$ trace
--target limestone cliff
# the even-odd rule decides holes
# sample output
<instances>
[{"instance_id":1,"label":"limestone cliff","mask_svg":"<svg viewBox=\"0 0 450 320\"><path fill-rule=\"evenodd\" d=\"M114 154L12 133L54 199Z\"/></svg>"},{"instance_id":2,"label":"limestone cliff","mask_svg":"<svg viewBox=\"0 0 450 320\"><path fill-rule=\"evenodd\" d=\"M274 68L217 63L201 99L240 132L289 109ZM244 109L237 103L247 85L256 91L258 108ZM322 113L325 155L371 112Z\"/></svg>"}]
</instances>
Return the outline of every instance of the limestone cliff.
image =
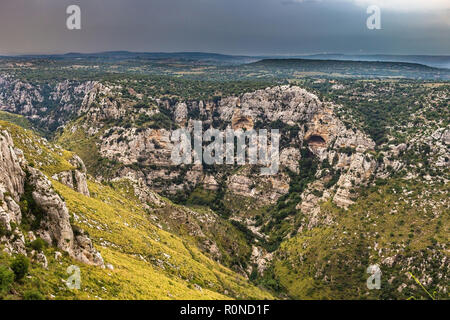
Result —
<instances>
[{"instance_id":1,"label":"limestone cliff","mask_svg":"<svg viewBox=\"0 0 450 320\"><path fill-rule=\"evenodd\" d=\"M103 265L103 260L101 256L94 248L88 236L84 234L82 230L74 230L71 225L69 212L65 203L53 189L51 181L40 171L28 165L20 149L15 149L11 136L8 131L4 130L0 134L0 215L0 226L3 230L1 240L6 246L6 251L10 253L19 253L26 254L25 245L25 237L21 228L22 219L26 214L26 219L33 225L31 233L40 237L50 245L54 245L79 261L94 265Z\"/></svg>"}]
</instances>

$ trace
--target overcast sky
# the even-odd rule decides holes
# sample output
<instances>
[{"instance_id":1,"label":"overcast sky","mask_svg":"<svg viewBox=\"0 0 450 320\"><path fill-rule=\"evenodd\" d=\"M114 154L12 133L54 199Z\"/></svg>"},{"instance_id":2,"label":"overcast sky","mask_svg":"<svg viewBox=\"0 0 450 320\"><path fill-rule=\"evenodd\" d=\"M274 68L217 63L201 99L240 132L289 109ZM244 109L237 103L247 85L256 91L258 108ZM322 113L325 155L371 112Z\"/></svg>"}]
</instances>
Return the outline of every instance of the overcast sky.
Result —
<instances>
[{"instance_id":1,"label":"overcast sky","mask_svg":"<svg viewBox=\"0 0 450 320\"><path fill-rule=\"evenodd\" d=\"M196 51L255 55L262 54L357 53L422 54L450 55L450 0L0 0L0 54L91 52L118 50L141 51ZM66 7L73 4L80 5L82 30L67 30L66 25ZM381 30L367 30L367 7L374 4L381 7Z\"/></svg>"}]
</instances>

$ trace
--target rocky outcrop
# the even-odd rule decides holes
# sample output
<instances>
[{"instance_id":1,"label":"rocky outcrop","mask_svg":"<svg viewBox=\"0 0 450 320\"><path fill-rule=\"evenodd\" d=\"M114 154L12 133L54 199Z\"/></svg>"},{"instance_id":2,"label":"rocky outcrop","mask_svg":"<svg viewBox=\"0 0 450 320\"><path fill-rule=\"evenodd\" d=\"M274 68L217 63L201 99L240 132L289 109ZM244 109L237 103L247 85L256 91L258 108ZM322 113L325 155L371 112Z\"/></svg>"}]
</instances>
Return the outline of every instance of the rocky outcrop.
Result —
<instances>
[{"instance_id":1,"label":"rocky outcrop","mask_svg":"<svg viewBox=\"0 0 450 320\"><path fill-rule=\"evenodd\" d=\"M167 166L171 164L170 158L173 145L170 140L170 131L163 129L152 129L138 130L135 128L126 129L114 127L110 129L109 135L102 140L100 147L100 153L103 157L115 160L127 165L132 164L151 165L156 165Z\"/></svg>"},{"instance_id":2,"label":"rocky outcrop","mask_svg":"<svg viewBox=\"0 0 450 320\"><path fill-rule=\"evenodd\" d=\"M0 134L0 223L7 231L11 231L11 223L20 224L22 216L19 205L18 204L24 191L25 174L20 165L19 159L13 147L13 142L10 134L6 131L2 131Z\"/></svg>"},{"instance_id":3,"label":"rocky outcrop","mask_svg":"<svg viewBox=\"0 0 450 320\"><path fill-rule=\"evenodd\" d=\"M219 189L219 185L215 179L212 175L206 175L202 183L203 187L207 190L216 191Z\"/></svg>"},{"instance_id":4,"label":"rocky outcrop","mask_svg":"<svg viewBox=\"0 0 450 320\"><path fill-rule=\"evenodd\" d=\"M200 188L213 192L224 192L223 202L230 205L233 218L245 217L249 211L276 204L278 200L290 190L291 179L303 174L300 164L303 153L307 148L319 165L315 181L302 190L298 196L299 202L295 208L303 213L305 219L300 228L312 228L321 224L332 224L331 218L323 215L320 208L321 202L330 200L340 207L347 208L353 203L356 189L369 183L374 175L381 176L380 171L389 176L388 164L379 163L375 158L374 152L375 142L361 131L343 123L335 113L335 104L323 102L315 95L297 86L277 86L215 101L172 101L147 98L151 105L145 108L136 108L134 103L122 98L123 88L98 83L84 98L79 114L87 118L84 122L76 124L91 136L97 135L105 125L108 129L97 139L97 146L101 157L120 164L112 177L104 177L100 172L95 178L117 181L124 179L131 181L136 195L149 208L161 205L155 191L166 196L189 195L191 191ZM276 175L262 176L258 166L249 165L239 166L215 166L213 170L198 164L175 166L170 159L174 145L170 138L171 128L182 127L192 133L194 121L202 120L204 130L210 127L222 130L229 128L246 130L279 129L281 133L279 156L280 168ZM171 118L171 127L160 128L132 125L121 125L121 123L135 123L142 118L147 120L162 111ZM73 174L62 173L57 179L75 188ZM249 228L253 228L246 218L242 223Z\"/></svg>"},{"instance_id":5,"label":"rocky outcrop","mask_svg":"<svg viewBox=\"0 0 450 320\"><path fill-rule=\"evenodd\" d=\"M278 86L261 90L250 93L246 93L239 97L231 97L223 99L219 102L218 109L221 121L230 122L238 115L237 121L245 119L244 123L250 123L258 120L269 124L278 120L289 125L296 125L301 122L312 118L319 110L321 103L316 96L301 88L288 86Z\"/></svg>"},{"instance_id":6,"label":"rocky outcrop","mask_svg":"<svg viewBox=\"0 0 450 320\"><path fill-rule=\"evenodd\" d=\"M90 196L89 190L87 185L87 181L86 168L82 160L75 154L69 161L76 169L73 170L60 172L52 176L53 179L58 181L62 183L80 193L86 196Z\"/></svg>"},{"instance_id":7,"label":"rocky outcrop","mask_svg":"<svg viewBox=\"0 0 450 320\"><path fill-rule=\"evenodd\" d=\"M77 235L74 235L74 231L70 223L70 216L66 205L60 197L52 188L50 180L38 170L29 167L29 183L33 188L32 195L33 199L37 205L45 214L40 222L40 228L36 233L49 244L55 245L60 249L68 253L76 259L86 263L97 265L104 265L100 255L95 251L89 238L79 231Z\"/></svg>"},{"instance_id":8,"label":"rocky outcrop","mask_svg":"<svg viewBox=\"0 0 450 320\"><path fill-rule=\"evenodd\" d=\"M116 89L121 89L118 87L110 87L106 86L101 83L95 83L92 88L84 97L80 107L78 111L78 115L86 113L88 119L98 124L100 122L105 120L118 119L126 114L127 110L125 106L120 105L117 100L111 98L110 96L112 91Z\"/></svg>"},{"instance_id":9,"label":"rocky outcrop","mask_svg":"<svg viewBox=\"0 0 450 320\"><path fill-rule=\"evenodd\" d=\"M364 154L374 149L375 143L362 132L353 128L347 128L338 117L334 115L333 104L323 103L314 95L299 87L281 86L245 94L238 98L227 98L219 102L219 112L223 121L231 121L232 125L251 129L254 122L262 120L267 128L283 129L280 124L297 128L298 135L289 137L284 148L280 152L280 159L281 165L288 168L292 171L298 173L299 149L303 146L307 146L320 161L328 160L331 164L336 156L337 158L336 168L344 172L338 183L338 189L333 200L339 206L346 207L352 203L350 191L356 186L366 183L376 168L376 161ZM229 181L229 188L239 194L255 195L249 187L255 184L255 180L248 176L233 176ZM280 196L288 191L289 177L284 179L285 191L278 192ZM271 178L280 181L279 177L275 176ZM352 154L348 156L348 150L352 150ZM276 128L270 123L277 123Z\"/></svg>"},{"instance_id":10,"label":"rocky outcrop","mask_svg":"<svg viewBox=\"0 0 450 320\"><path fill-rule=\"evenodd\" d=\"M430 147L433 155L431 158L433 163L436 167L443 168L450 168L450 126L438 128L429 136L422 140Z\"/></svg>"},{"instance_id":11,"label":"rocky outcrop","mask_svg":"<svg viewBox=\"0 0 450 320\"><path fill-rule=\"evenodd\" d=\"M264 248L255 246L252 246L252 249L251 262L256 265L257 272L262 275L264 272L268 267L273 259L273 255L272 253L268 253Z\"/></svg>"},{"instance_id":12,"label":"rocky outcrop","mask_svg":"<svg viewBox=\"0 0 450 320\"><path fill-rule=\"evenodd\" d=\"M233 130L237 130L242 129L249 130L253 129L254 125L253 119L251 117L242 115L240 111L241 110L235 110L235 111L231 120L231 126Z\"/></svg>"},{"instance_id":13,"label":"rocky outcrop","mask_svg":"<svg viewBox=\"0 0 450 320\"><path fill-rule=\"evenodd\" d=\"M377 178L387 179L392 172L397 172L404 170L408 172L407 179L413 179L422 176L427 182L446 183L449 181L447 171L450 167L450 127L427 128L414 132L406 143L394 144L389 145L389 149L380 152L380 161L378 165L378 169L376 173ZM421 159L420 161L411 161L409 158L413 155L416 160Z\"/></svg>"},{"instance_id":14,"label":"rocky outcrop","mask_svg":"<svg viewBox=\"0 0 450 320\"><path fill-rule=\"evenodd\" d=\"M29 210L32 202L35 211L27 211L26 213L36 227L35 233L49 244L53 245L66 252L72 257L84 263L95 265L103 265L103 260L100 254L95 250L89 237L80 229L71 226L69 212L65 203L53 189L50 180L40 171L32 167L28 166L20 150L15 149L10 134L5 131L1 131L0 138L0 226L4 231L0 235L1 239L6 245L6 251L10 253L16 252L25 254L25 237L17 228L12 228L13 224L16 226L20 225L23 212L18 204L22 196L26 196ZM46 259L39 257L39 261L45 263ZM74 161L80 160L77 157Z\"/></svg>"},{"instance_id":15,"label":"rocky outcrop","mask_svg":"<svg viewBox=\"0 0 450 320\"><path fill-rule=\"evenodd\" d=\"M300 151L298 148L293 147L289 147L281 150L280 155L280 164L285 167L289 169L291 171L297 174L299 173L299 162L301 158Z\"/></svg>"},{"instance_id":16,"label":"rocky outcrop","mask_svg":"<svg viewBox=\"0 0 450 320\"><path fill-rule=\"evenodd\" d=\"M157 193L149 188L145 180L145 176L141 173L137 173L136 171L132 170L128 170L128 172L123 174L122 177L113 179L114 182L123 182L131 184L133 188L135 196L143 203L144 207L148 209L152 207L164 207L165 203Z\"/></svg>"},{"instance_id":17,"label":"rocky outcrop","mask_svg":"<svg viewBox=\"0 0 450 320\"><path fill-rule=\"evenodd\" d=\"M243 169L225 177L223 168L216 168L212 174L203 170L202 166L195 165L186 167L173 165L170 158L173 145L170 139L170 129L159 129L113 126L108 129L98 142L100 156L125 165L115 173L117 179L127 176L137 176L151 189L171 195L193 189L198 185L211 190L217 190L217 185L224 182L228 193L254 199L257 205L274 204L280 197L288 192L291 177L285 169L299 175L300 149L308 147L320 161L338 159L333 168L342 172L333 201L340 206L346 207L353 203L350 192L354 187L367 182L376 169L376 161L368 157L367 153L374 149L375 143L359 130L347 127L334 113L334 105L330 103L323 103L313 94L299 87L293 86L278 86L233 97L224 98L217 102L189 101L173 103L161 100L153 101L161 108L171 110L174 123L192 132L194 120L202 120L204 127L213 126L218 129L278 129L282 132L280 154L280 169L278 173L270 177L263 178L254 170ZM109 87L98 83L84 99L80 113L86 114L85 131L94 134L108 121L125 118L135 121L143 112L150 116L158 112L156 108L138 109L120 102L120 87ZM70 174L60 178L70 184Z\"/></svg>"},{"instance_id":18,"label":"rocky outcrop","mask_svg":"<svg viewBox=\"0 0 450 320\"><path fill-rule=\"evenodd\" d=\"M42 127L55 129L69 120L71 116L77 113L81 102L84 96L93 89L96 82L90 81L83 82L67 80L53 84L35 84L19 80L10 75L4 74L0 74L0 110L6 111L23 115L30 119L39 122Z\"/></svg>"},{"instance_id":19,"label":"rocky outcrop","mask_svg":"<svg viewBox=\"0 0 450 320\"><path fill-rule=\"evenodd\" d=\"M182 126L184 126L188 118L188 111L186 103L177 103L174 110L174 118L176 123Z\"/></svg>"},{"instance_id":20,"label":"rocky outcrop","mask_svg":"<svg viewBox=\"0 0 450 320\"><path fill-rule=\"evenodd\" d=\"M361 153L356 153L350 156L339 157L344 159L339 161L338 166L347 170L341 176L337 184L337 190L333 200L338 206L347 207L354 203L351 191L358 186L362 186L368 182L370 178L375 172L377 165L376 161L372 158Z\"/></svg>"}]
</instances>

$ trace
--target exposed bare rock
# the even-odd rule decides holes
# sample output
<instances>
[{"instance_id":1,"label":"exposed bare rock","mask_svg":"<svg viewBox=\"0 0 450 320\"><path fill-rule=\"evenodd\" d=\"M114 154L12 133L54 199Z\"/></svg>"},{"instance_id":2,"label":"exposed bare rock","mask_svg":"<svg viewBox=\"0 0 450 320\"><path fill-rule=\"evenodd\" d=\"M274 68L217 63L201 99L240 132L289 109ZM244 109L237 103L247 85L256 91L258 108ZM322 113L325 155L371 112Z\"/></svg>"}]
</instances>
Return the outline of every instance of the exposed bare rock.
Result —
<instances>
[{"instance_id":1,"label":"exposed bare rock","mask_svg":"<svg viewBox=\"0 0 450 320\"><path fill-rule=\"evenodd\" d=\"M299 136L290 141L291 146L284 148L280 151L280 159L281 165L287 167L292 171L298 173L298 161L300 157L299 147L306 144L321 161L337 154L339 161L338 167L345 171L339 184L339 190L334 202L345 207L352 203L350 192L351 187L366 182L376 169L376 162L372 160L367 162L363 153L374 148L376 144L359 130L348 128L334 115L333 105L323 103L314 95L298 87L280 86L245 94L238 98L228 98L221 101L218 108L222 120L231 122L235 127L239 123L245 127L253 128L253 121L266 119L266 123L280 121L288 125L298 126ZM248 187L255 183L249 176L235 175L229 179L228 188L237 194L264 198L265 194L261 195L255 192ZM348 148L353 149L355 153L352 157L348 157L344 154L339 153L341 148ZM280 181L279 174L271 178ZM284 183L289 186L288 176ZM287 190L278 194L283 195Z\"/></svg>"},{"instance_id":2,"label":"exposed bare rock","mask_svg":"<svg viewBox=\"0 0 450 320\"><path fill-rule=\"evenodd\" d=\"M279 197L285 194L289 191L289 176L283 172L273 176L260 176L259 171L253 172L251 166L246 166L228 178L226 182L228 196L231 198L235 195L246 198L250 198L258 201L252 201L252 205L258 208L270 204L276 203ZM245 211L248 207L242 206L237 209Z\"/></svg>"},{"instance_id":3,"label":"exposed bare rock","mask_svg":"<svg viewBox=\"0 0 450 320\"><path fill-rule=\"evenodd\" d=\"M447 145L450 145L450 129L446 128L440 128L433 132L434 133L430 136L436 140L440 140L442 142Z\"/></svg>"},{"instance_id":4,"label":"exposed bare rock","mask_svg":"<svg viewBox=\"0 0 450 320\"><path fill-rule=\"evenodd\" d=\"M162 129L161 130L153 129L137 130L134 128L124 130L120 128L113 128L109 130L113 133L103 140L100 146L100 154L104 157L118 161L125 164L135 164L139 163L143 165L149 164L158 165L170 165L171 150L173 146L170 140L170 131Z\"/></svg>"},{"instance_id":5,"label":"exposed bare rock","mask_svg":"<svg viewBox=\"0 0 450 320\"><path fill-rule=\"evenodd\" d=\"M10 135L7 131L2 131L0 134L0 183L6 191L10 193L13 198L18 201L20 196L24 192L23 187L25 176L25 174L19 164L18 158L14 149L14 145L12 139Z\"/></svg>"},{"instance_id":6,"label":"exposed bare rock","mask_svg":"<svg viewBox=\"0 0 450 320\"><path fill-rule=\"evenodd\" d=\"M71 115L77 114L81 102L84 96L93 89L96 82L90 81L83 82L66 80L55 84L51 84L47 87L42 84L37 84L25 82L17 79L10 75L0 75L0 110L6 111L23 115L31 119L39 121L45 127L56 128L69 120ZM55 102L55 107L49 108L47 103L44 98L45 94L50 101ZM64 118L60 115L68 115Z\"/></svg>"},{"instance_id":7,"label":"exposed bare rock","mask_svg":"<svg viewBox=\"0 0 450 320\"><path fill-rule=\"evenodd\" d=\"M20 224L22 216L19 205L20 198L24 191L25 174L19 164L18 156L16 154L11 136L7 131L2 131L0 134L0 222L5 229L11 232L11 223Z\"/></svg>"},{"instance_id":8,"label":"exposed bare rock","mask_svg":"<svg viewBox=\"0 0 450 320\"><path fill-rule=\"evenodd\" d=\"M272 253L268 253L264 248L260 247L252 246L252 252L251 259L252 263L256 264L257 266L257 270L259 274L263 274L265 270L266 270L273 258L273 254Z\"/></svg>"},{"instance_id":9,"label":"exposed bare rock","mask_svg":"<svg viewBox=\"0 0 450 320\"><path fill-rule=\"evenodd\" d=\"M187 193L198 186L211 191L217 191L219 184L224 184L227 200L234 200L236 195L251 201L242 201L243 205L237 210L244 212L248 209L277 203L278 199L289 191L291 178L286 169L299 175L300 149L308 147L320 162L328 161L335 172L340 170L340 179L328 191L323 185L332 178L325 172L323 177L317 177L321 185L320 191L315 184L310 186L300 196L303 202L296 208L308 216L308 224L302 227L311 228L321 223L331 223L327 217L321 217L320 202L330 198L339 206L346 208L353 203L353 189L368 183L373 175L389 175L387 168L401 169L401 163L382 163L380 169L373 155L368 155L375 148L375 143L358 129L348 127L334 114L334 104L321 102L318 97L301 88L294 86L278 86L233 97L224 98L217 102L193 101L172 102L164 100L154 100L158 106L172 111L172 120L192 133L193 121L202 119L204 128L218 123L221 129L228 128L249 130L254 128L279 129L283 132L286 127L293 128L295 133L281 138L280 159L280 169L277 174L267 177L261 176L257 167L245 166L226 175L220 168L212 173L203 170L202 165L174 166L171 161L172 142L169 129L138 128L115 126L109 128L97 143L102 157L124 164L115 174L112 180L128 179L132 182L135 193L143 203L159 206L158 197L151 190L171 195ZM114 121L124 116L135 121L142 113L151 116L159 111L156 107L137 111L133 106L119 104L115 98L119 88L96 84L85 98L80 113L85 113L89 121L85 123L85 130L94 134L104 125L104 121ZM70 184L70 176L66 174L63 178ZM405 146L399 146L399 153ZM317 196L319 190L324 196ZM201 118L190 118L196 115Z\"/></svg>"},{"instance_id":10,"label":"exposed bare rock","mask_svg":"<svg viewBox=\"0 0 450 320\"><path fill-rule=\"evenodd\" d=\"M228 122L232 122L232 118L238 113L240 117L246 117L246 121L266 119L270 122L278 120L291 125L311 117L318 109L321 103L316 96L299 87L279 86L278 87L268 88L264 90L260 90L250 93L246 93L239 97L233 97L222 99L219 103L218 111L219 111L221 120Z\"/></svg>"},{"instance_id":11,"label":"exposed bare rock","mask_svg":"<svg viewBox=\"0 0 450 320\"><path fill-rule=\"evenodd\" d=\"M183 127L187 119L188 113L188 111L186 103L178 103L177 105L176 103L174 114L175 121L176 123L182 125Z\"/></svg>"},{"instance_id":12,"label":"exposed bare rock","mask_svg":"<svg viewBox=\"0 0 450 320\"><path fill-rule=\"evenodd\" d=\"M174 122L192 132L194 119L188 115L200 115L204 126L219 122L222 128L244 129L249 130L254 128L277 129L283 130L284 125L295 129L297 134L282 138L280 157L281 169L274 176L262 178L253 170L241 170L227 177L226 188L228 193L251 198L261 205L272 204L289 191L290 177L284 171L284 167L299 175L300 149L307 146L320 161L337 159L336 169L342 170L342 175L333 201L340 206L346 207L352 203L351 191L354 187L367 182L376 169L376 162L372 159L367 163L362 160L366 158L366 153L374 149L375 143L359 130L346 127L334 113L334 105L321 102L318 97L299 87L293 86L278 86L233 97L224 98L217 102L191 101L177 102L172 105L169 101L154 100L161 107L172 110ZM109 128L99 143L100 153L102 157L121 163L125 166L117 171L115 178L119 179L129 175L140 176L137 180L145 183L150 189L167 194L174 194L191 190L198 185L215 190L223 176L220 169L212 175L202 171L202 166L180 167L173 166L170 158L173 145L170 139L170 129L134 128L117 127ZM88 126L85 130L95 132L103 125L103 120L115 120L127 114L131 119L136 119L143 110L135 111L132 107L118 104L115 98L116 88L97 83L85 98L80 112L86 113L89 121L95 124L95 129ZM151 115L158 111L150 108L144 112ZM344 153L353 150L351 155ZM67 175L66 180L71 180Z\"/></svg>"},{"instance_id":13,"label":"exposed bare rock","mask_svg":"<svg viewBox=\"0 0 450 320\"><path fill-rule=\"evenodd\" d=\"M281 165L298 174L299 172L299 162L301 157L300 152L301 151L297 148L291 147L283 149L280 153L280 163Z\"/></svg>"},{"instance_id":14,"label":"exposed bare rock","mask_svg":"<svg viewBox=\"0 0 450 320\"><path fill-rule=\"evenodd\" d=\"M6 243L6 251L10 253L19 253L26 254L25 247L25 237L18 229L12 230L11 223L18 225L21 223L22 213L18 204L24 191L25 182L32 188L31 195L36 205L41 211L40 215L32 217L40 226L35 232L50 245L54 245L80 261L95 265L103 265L103 261L100 255L93 247L89 238L81 233L74 236L74 232L70 222L70 215L65 203L53 189L50 180L40 171L27 165L22 153L15 149L11 136L7 131L1 131L0 136L0 220L1 226L12 234L3 236L2 241ZM73 161L78 163L79 170L86 170L80 159L76 157ZM45 256L37 259L46 266ZM20 164L25 167L23 170ZM25 175L24 169L28 172Z\"/></svg>"},{"instance_id":15,"label":"exposed bare rock","mask_svg":"<svg viewBox=\"0 0 450 320\"><path fill-rule=\"evenodd\" d=\"M231 176L228 181L228 189L232 192L236 194L244 196L248 196L252 194L252 187L253 183L251 179L248 177L244 175L234 174L236 175Z\"/></svg>"},{"instance_id":16,"label":"exposed bare rock","mask_svg":"<svg viewBox=\"0 0 450 320\"><path fill-rule=\"evenodd\" d=\"M36 262L41 264L43 268L47 269L48 267L48 261L44 253L40 252L32 252L33 258Z\"/></svg>"},{"instance_id":17,"label":"exposed bare rock","mask_svg":"<svg viewBox=\"0 0 450 320\"><path fill-rule=\"evenodd\" d=\"M5 252L11 254L15 252L17 253L26 254L25 245L25 239L22 233L18 229L13 230L12 224L19 225L22 219L22 215L19 204L20 198L24 192L25 174L19 163L19 159L14 149L14 145L10 134L5 130L0 133L0 228L7 231L7 234L0 236L1 242L5 244Z\"/></svg>"},{"instance_id":18,"label":"exposed bare rock","mask_svg":"<svg viewBox=\"0 0 450 320\"><path fill-rule=\"evenodd\" d=\"M41 229L38 233L40 237L47 241L50 244L54 244L61 249L67 252L71 251L73 244L73 232L69 222L69 213L65 204L52 188L51 183L41 172L33 168L30 168L30 178L29 183L33 186L34 190L32 194L34 200L40 208L46 212L46 215L41 222Z\"/></svg>"},{"instance_id":19,"label":"exposed bare rock","mask_svg":"<svg viewBox=\"0 0 450 320\"><path fill-rule=\"evenodd\" d=\"M443 142L447 145L450 145L450 129L446 129L442 135L441 138Z\"/></svg>"},{"instance_id":20,"label":"exposed bare rock","mask_svg":"<svg viewBox=\"0 0 450 320\"><path fill-rule=\"evenodd\" d=\"M219 185L215 179L212 175L206 175L204 179L203 180L203 185L206 190L210 190L214 191L218 190L219 186Z\"/></svg>"},{"instance_id":21,"label":"exposed bare rock","mask_svg":"<svg viewBox=\"0 0 450 320\"><path fill-rule=\"evenodd\" d=\"M87 196L90 196L89 190L87 184L86 168L82 160L75 154L72 159L69 161L76 169L70 171L66 171L60 172L51 177L56 180L62 183L80 193Z\"/></svg>"},{"instance_id":22,"label":"exposed bare rock","mask_svg":"<svg viewBox=\"0 0 450 320\"><path fill-rule=\"evenodd\" d=\"M60 260L62 256L61 252L57 251L56 250L54 258L57 262L58 261Z\"/></svg>"},{"instance_id":23,"label":"exposed bare rock","mask_svg":"<svg viewBox=\"0 0 450 320\"><path fill-rule=\"evenodd\" d=\"M87 185L87 181L86 174L87 173L76 170L74 172L74 181L76 184L76 188L75 190L82 194L86 196L90 196L89 190Z\"/></svg>"},{"instance_id":24,"label":"exposed bare rock","mask_svg":"<svg viewBox=\"0 0 450 320\"><path fill-rule=\"evenodd\" d=\"M75 244L73 248L73 257L82 262L88 264L102 266L104 265L104 261L101 255L94 247L91 240L87 235L83 234L79 234L75 236L74 242Z\"/></svg>"},{"instance_id":25,"label":"exposed bare rock","mask_svg":"<svg viewBox=\"0 0 450 320\"><path fill-rule=\"evenodd\" d=\"M349 157L348 161L350 162L347 171L342 175L337 183L338 188L333 200L337 205L345 208L354 203L351 191L357 186L363 185L369 181L369 179L374 173L376 169L376 161L371 159L360 153L357 153Z\"/></svg>"},{"instance_id":26,"label":"exposed bare rock","mask_svg":"<svg viewBox=\"0 0 450 320\"><path fill-rule=\"evenodd\" d=\"M394 156L398 157L401 153L407 150L407 144L404 143L394 146L391 148Z\"/></svg>"},{"instance_id":27,"label":"exposed bare rock","mask_svg":"<svg viewBox=\"0 0 450 320\"><path fill-rule=\"evenodd\" d=\"M62 171L64 172L59 172L59 173L52 176L52 179L56 180L69 187L73 189L76 189L74 188L73 177L73 172L71 171Z\"/></svg>"},{"instance_id":28,"label":"exposed bare rock","mask_svg":"<svg viewBox=\"0 0 450 320\"><path fill-rule=\"evenodd\" d=\"M236 109L231 120L231 126L233 130L237 130L242 129L250 130L253 129L254 123L253 124L253 119L249 116L242 115L240 110Z\"/></svg>"},{"instance_id":29,"label":"exposed bare rock","mask_svg":"<svg viewBox=\"0 0 450 320\"><path fill-rule=\"evenodd\" d=\"M133 187L135 196L139 198L139 199L147 208L154 207L164 207L165 203L158 194L149 188L145 181L145 176L141 173L137 172L133 170L128 170L123 176L122 178L116 178L112 181L118 182L125 181L130 183Z\"/></svg>"},{"instance_id":30,"label":"exposed bare rock","mask_svg":"<svg viewBox=\"0 0 450 320\"><path fill-rule=\"evenodd\" d=\"M44 240L51 245L55 245L62 250L67 252L73 257L85 263L96 265L103 265L103 261L98 253L92 246L89 238L81 234L75 237L70 221L70 217L69 212L65 203L53 189L50 180L39 171L33 168L29 168L29 182L33 187L32 197L36 203L45 213L40 222L40 227L37 233Z\"/></svg>"},{"instance_id":31,"label":"exposed bare rock","mask_svg":"<svg viewBox=\"0 0 450 320\"><path fill-rule=\"evenodd\" d=\"M82 102L81 107L78 111L78 114L86 113L88 119L93 122L98 124L100 121L110 119L117 119L121 116L125 115L126 109L121 107L116 100L110 99L107 95L114 89L99 83L95 83L92 88L84 97Z\"/></svg>"},{"instance_id":32,"label":"exposed bare rock","mask_svg":"<svg viewBox=\"0 0 450 320\"><path fill-rule=\"evenodd\" d=\"M17 229L13 231L11 236L5 236L1 237L1 241L5 246L5 247L4 251L11 255L12 254L16 253L20 254L25 255L27 254L25 244L25 238L23 234L18 230Z\"/></svg>"}]
</instances>

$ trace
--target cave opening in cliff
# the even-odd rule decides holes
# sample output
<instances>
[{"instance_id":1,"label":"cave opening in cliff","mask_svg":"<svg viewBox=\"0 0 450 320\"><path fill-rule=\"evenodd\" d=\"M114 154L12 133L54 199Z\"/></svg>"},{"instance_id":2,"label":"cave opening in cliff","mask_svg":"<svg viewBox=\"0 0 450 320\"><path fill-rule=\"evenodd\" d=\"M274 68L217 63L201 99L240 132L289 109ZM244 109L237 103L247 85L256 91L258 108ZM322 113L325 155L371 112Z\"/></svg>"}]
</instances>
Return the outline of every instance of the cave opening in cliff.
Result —
<instances>
[{"instance_id":1,"label":"cave opening in cliff","mask_svg":"<svg viewBox=\"0 0 450 320\"><path fill-rule=\"evenodd\" d=\"M235 130L242 129L251 130L253 127L254 126L253 121L250 117L240 116L238 117L233 117L232 122L232 128Z\"/></svg>"},{"instance_id":2,"label":"cave opening in cliff","mask_svg":"<svg viewBox=\"0 0 450 320\"><path fill-rule=\"evenodd\" d=\"M325 139L318 135L312 135L308 138L307 142L308 144L316 146L324 146L326 143Z\"/></svg>"}]
</instances>

